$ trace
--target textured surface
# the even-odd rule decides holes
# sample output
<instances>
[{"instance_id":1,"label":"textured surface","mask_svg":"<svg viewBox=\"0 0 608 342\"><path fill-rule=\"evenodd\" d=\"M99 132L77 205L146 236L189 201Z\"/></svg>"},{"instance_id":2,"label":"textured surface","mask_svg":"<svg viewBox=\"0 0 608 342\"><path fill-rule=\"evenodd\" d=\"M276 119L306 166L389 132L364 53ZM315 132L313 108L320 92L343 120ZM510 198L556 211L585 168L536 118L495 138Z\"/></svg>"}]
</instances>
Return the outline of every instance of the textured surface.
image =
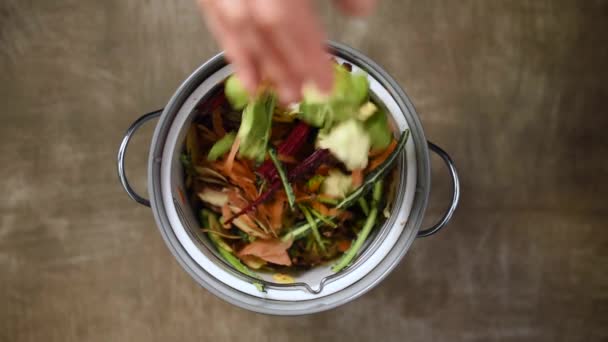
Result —
<instances>
[{"instance_id":1,"label":"textured surface","mask_svg":"<svg viewBox=\"0 0 608 342\"><path fill-rule=\"evenodd\" d=\"M192 0L106 1L46 0L1 0L0 5L0 99L2 104L0 134L0 329L0 341L263 341L267 340L424 341L605 341L608 337L608 151L606 100L608 96L608 1L591 0L382 1L378 12L365 23L343 19L325 3L321 5L331 38L357 47L384 66L406 89L418 109L428 136L452 154L462 175L463 201L449 228L432 238L417 241L400 266L378 287L355 302L327 313L297 318L279 318L249 313L223 302L197 286L170 255L156 229L151 212L129 200L119 186L115 170L115 154L124 130L138 115L163 106L179 84L194 69L218 50L203 27ZM128 168L139 189L145 188L145 165L151 127L141 132L130 151ZM441 164L435 159L433 197L428 216L437 216L447 203L447 178Z\"/></svg>"}]
</instances>

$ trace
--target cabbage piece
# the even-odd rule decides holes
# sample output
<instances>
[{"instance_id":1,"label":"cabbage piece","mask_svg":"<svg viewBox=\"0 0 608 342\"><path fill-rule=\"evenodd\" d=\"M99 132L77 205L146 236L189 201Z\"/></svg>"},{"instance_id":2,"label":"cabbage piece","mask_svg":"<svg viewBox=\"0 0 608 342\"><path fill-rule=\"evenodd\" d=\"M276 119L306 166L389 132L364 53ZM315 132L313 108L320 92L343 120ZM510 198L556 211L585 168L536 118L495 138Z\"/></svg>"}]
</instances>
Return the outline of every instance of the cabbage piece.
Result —
<instances>
[{"instance_id":1,"label":"cabbage piece","mask_svg":"<svg viewBox=\"0 0 608 342\"><path fill-rule=\"evenodd\" d=\"M272 119L275 103L275 96L266 92L253 101L248 103L243 111L241 124L238 131L237 136L240 140L239 151L239 156L248 158L260 162L264 161L272 123Z\"/></svg>"},{"instance_id":2,"label":"cabbage piece","mask_svg":"<svg viewBox=\"0 0 608 342\"><path fill-rule=\"evenodd\" d=\"M334 98L343 102L351 104L358 107L366 101L368 97L369 85L367 74L361 71L352 73L347 70L342 66L337 66L337 80L335 86Z\"/></svg>"},{"instance_id":3,"label":"cabbage piece","mask_svg":"<svg viewBox=\"0 0 608 342\"><path fill-rule=\"evenodd\" d=\"M242 84L238 78L233 74L227 78L225 82L224 91L225 95L232 107L236 110L242 109L246 106L249 101L249 95L247 91Z\"/></svg>"},{"instance_id":4,"label":"cabbage piece","mask_svg":"<svg viewBox=\"0 0 608 342\"><path fill-rule=\"evenodd\" d=\"M342 199L346 197L353 189L352 179L351 175L344 174L338 170L330 170L329 174L324 180L321 186L321 193L325 194L331 197Z\"/></svg>"},{"instance_id":5,"label":"cabbage piece","mask_svg":"<svg viewBox=\"0 0 608 342\"><path fill-rule=\"evenodd\" d=\"M334 86L330 95L322 95L317 89L312 86L305 86L303 94L303 100L299 107L298 117L309 124L316 127L329 128L335 124L357 116L360 105L368 98L368 93L369 85L366 74L362 73L351 73L342 66L338 64L335 68Z\"/></svg>"},{"instance_id":6,"label":"cabbage piece","mask_svg":"<svg viewBox=\"0 0 608 342\"><path fill-rule=\"evenodd\" d=\"M236 135L234 132L230 132L220 139L221 140L216 141L209 151L207 158L207 160L211 161L215 161L226 153L230 151L231 147L234 142Z\"/></svg>"},{"instance_id":7,"label":"cabbage piece","mask_svg":"<svg viewBox=\"0 0 608 342\"><path fill-rule=\"evenodd\" d=\"M364 126L369 136L370 140L371 148L375 150L382 150L386 148L392 141L393 137L388 121L387 116L385 111L379 108L370 118L365 121Z\"/></svg>"},{"instance_id":8,"label":"cabbage piece","mask_svg":"<svg viewBox=\"0 0 608 342\"><path fill-rule=\"evenodd\" d=\"M370 137L364 128L362 123L355 119L350 119L335 126L327 133L319 134L317 144L319 148L327 149L350 170L367 167L368 162L368 154L370 147Z\"/></svg>"}]
</instances>

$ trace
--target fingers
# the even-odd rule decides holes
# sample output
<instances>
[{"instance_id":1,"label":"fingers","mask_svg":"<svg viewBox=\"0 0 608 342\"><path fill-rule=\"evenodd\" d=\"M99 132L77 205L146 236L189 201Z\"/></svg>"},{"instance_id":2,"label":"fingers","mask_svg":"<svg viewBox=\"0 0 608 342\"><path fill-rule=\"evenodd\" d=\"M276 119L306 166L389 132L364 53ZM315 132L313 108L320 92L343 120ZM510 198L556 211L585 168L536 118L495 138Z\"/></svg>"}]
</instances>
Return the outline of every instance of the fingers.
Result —
<instances>
[{"instance_id":1,"label":"fingers","mask_svg":"<svg viewBox=\"0 0 608 342\"><path fill-rule=\"evenodd\" d=\"M259 0L251 2L251 12L260 31L265 37L264 43L269 54L268 58L261 61L265 70L270 70L266 75L271 78L276 78L279 95L286 102L296 101L300 98L302 85L307 82L314 82L321 90L329 91L332 84L332 76L331 65L324 50L325 38L315 17L309 1L297 0ZM276 64L276 69L268 64Z\"/></svg>"},{"instance_id":2,"label":"fingers","mask_svg":"<svg viewBox=\"0 0 608 342\"><path fill-rule=\"evenodd\" d=\"M219 41L226 54L227 59L232 63L236 72L246 88L253 95L260 81L260 76L256 63L255 53L249 47L256 44L248 44L242 40L241 32L247 32L248 26L251 26L244 0L224 0L220 1L208 0L202 0L198 2L204 7L204 14L209 27L213 34Z\"/></svg>"},{"instance_id":3,"label":"fingers","mask_svg":"<svg viewBox=\"0 0 608 342\"><path fill-rule=\"evenodd\" d=\"M371 14L376 4L377 0L335 0L336 5L343 11L348 14L354 16L365 16Z\"/></svg>"},{"instance_id":4,"label":"fingers","mask_svg":"<svg viewBox=\"0 0 608 342\"><path fill-rule=\"evenodd\" d=\"M235 71L247 89L253 94L262 81L269 81L277 91L282 102L287 103L300 100L302 85L312 82L322 91L328 92L331 88L333 79L331 63L325 51L325 37L309 0L198 0L202 8L210 29L225 51L228 60L234 65Z\"/></svg>"},{"instance_id":5,"label":"fingers","mask_svg":"<svg viewBox=\"0 0 608 342\"><path fill-rule=\"evenodd\" d=\"M301 1L297 0L288 5L280 0L257 0L250 2L250 7L252 16L259 32L263 38L262 43L265 54L260 61L262 71L267 78L270 79L279 94L280 99L285 103L295 101L299 98L302 72L295 65L291 55L285 50L293 49L292 43L297 45L297 40L293 35L293 29L289 26L290 12L293 8L293 3L298 3ZM278 42L279 37L283 37L287 38L287 44Z\"/></svg>"},{"instance_id":6,"label":"fingers","mask_svg":"<svg viewBox=\"0 0 608 342\"><path fill-rule=\"evenodd\" d=\"M293 11L288 22L289 29L275 31L274 40L275 44L280 47L291 67L300 77L301 85L305 83L311 82L315 83L320 90L328 92L331 88L333 75L329 58L327 55L325 42L326 38L320 28L321 26L313 12L312 8L308 2L297 2L300 6Z\"/></svg>"},{"instance_id":7,"label":"fingers","mask_svg":"<svg viewBox=\"0 0 608 342\"><path fill-rule=\"evenodd\" d=\"M274 43L272 37L275 31L280 30L286 17L284 16L287 12L285 3L280 4L275 4L270 1L258 0L253 1L249 1L250 11L259 38L260 49L262 52L259 56L259 61L260 69L266 80L268 80L277 91L282 102L289 102L294 100L298 96L297 81L297 76L289 66L289 62L285 57L280 48Z\"/></svg>"}]
</instances>

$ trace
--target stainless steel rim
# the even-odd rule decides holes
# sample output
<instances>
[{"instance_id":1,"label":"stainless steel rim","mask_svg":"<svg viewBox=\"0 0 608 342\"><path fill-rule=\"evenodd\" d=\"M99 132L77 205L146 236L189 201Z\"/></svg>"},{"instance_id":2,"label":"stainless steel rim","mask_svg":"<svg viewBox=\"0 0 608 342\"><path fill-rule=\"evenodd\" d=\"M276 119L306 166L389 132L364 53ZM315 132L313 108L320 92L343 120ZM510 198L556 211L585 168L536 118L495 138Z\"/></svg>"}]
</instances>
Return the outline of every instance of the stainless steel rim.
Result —
<instances>
[{"instance_id":1,"label":"stainless steel rim","mask_svg":"<svg viewBox=\"0 0 608 342\"><path fill-rule=\"evenodd\" d=\"M192 92L201 82L226 64L223 54L219 54L195 71L179 88L163 112L154 134L149 157L148 186L153 212L161 233L171 251L183 267L200 284L219 297L233 304L253 311L281 315L297 315L327 310L345 303L361 295L372 288L394 268L409 248L417 234L400 239L389 253L376 268L356 283L340 292L324 297L322 301L310 300L299 302L286 302L260 299L230 288L212 277L186 254L169 225L160 191L160 165L167 131L177 111ZM428 149L422 128L413 106L405 94L394 80L377 65L359 52L340 44L330 42L329 46L333 53L362 67L379 81L402 108L415 142L418 177L416 193L407 226L411 226L410 231L418 232L427 203L430 186L430 171ZM124 173L124 154L131 135L142 123L132 126L120 147L119 158L119 174L123 185L133 199L147 200L133 192ZM450 210L439 224L434 226L435 232L445 225L454 211ZM457 184L457 177L452 166L454 184ZM455 191L455 198L457 202L459 192Z\"/></svg>"}]
</instances>

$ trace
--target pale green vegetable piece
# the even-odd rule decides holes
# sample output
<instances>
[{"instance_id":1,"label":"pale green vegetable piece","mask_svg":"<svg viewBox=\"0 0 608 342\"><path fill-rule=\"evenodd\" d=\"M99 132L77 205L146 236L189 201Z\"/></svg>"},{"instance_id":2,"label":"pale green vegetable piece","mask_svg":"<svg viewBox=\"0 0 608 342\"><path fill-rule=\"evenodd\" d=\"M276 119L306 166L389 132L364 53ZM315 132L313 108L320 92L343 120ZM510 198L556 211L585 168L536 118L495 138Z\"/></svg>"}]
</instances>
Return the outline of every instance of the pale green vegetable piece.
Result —
<instances>
[{"instance_id":1,"label":"pale green vegetable piece","mask_svg":"<svg viewBox=\"0 0 608 342\"><path fill-rule=\"evenodd\" d=\"M340 202L336 199L335 199L328 197L321 196L315 199L321 203L326 204L333 206L337 206L339 203Z\"/></svg>"},{"instance_id":2,"label":"pale green vegetable piece","mask_svg":"<svg viewBox=\"0 0 608 342\"><path fill-rule=\"evenodd\" d=\"M238 131L237 136L240 140L239 151L239 156L255 160L260 163L264 160L266 152L272 123L272 119L275 103L275 97L271 94L265 93L254 101L247 104L243 112L241 124Z\"/></svg>"},{"instance_id":3,"label":"pale green vegetable piece","mask_svg":"<svg viewBox=\"0 0 608 342\"><path fill-rule=\"evenodd\" d=\"M361 104L367 100L369 96L369 82L366 74L361 72L357 72L352 75L351 81L351 96L354 103Z\"/></svg>"},{"instance_id":4,"label":"pale green vegetable piece","mask_svg":"<svg viewBox=\"0 0 608 342\"><path fill-rule=\"evenodd\" d=\"M215 161L226 153L230 151L231 147L234 142L236 135L234 132L230 132L220 139L216 141L209 151L207 158L207 160L211 161Z\"/></svg>"},{"instance_id":5,"label":"pale green vegetable piece","mask_svg":"<svg viewBox=\"0 0 608 342\"><path fill-rule=\"evenodd\" d=\"M381 150L386 148L391 142L393 137L388 121L386 114L384 110L377 110L366 122L365 120L364 126L369 135L371 148L375 150Z\"/></svg>"},{"instance_id":6,"label":"pale green vegetable piece","mask_svg":"<svg viewBox=\"0 0 608 342\"><path fill-rule=\"evenodd\" d=\"M358 115L358 111L361 104L367 99L368 95L369 85L366 74L360 73L350 73L342 65L337 65L335 69L334 86L330 95L322 95L314 86L308 85L304 88L303 96L304 98L299 108L299 118L311 125L317 127L330 128L335 124L349 119Z\"/></svg>"},{"instance_id":7,"label":"pale green vegetable piece","mask_svg":"<svg viewBox=\"0 0 608 342\"><path fill-rule=\"evenodd\" d=\"M228 195L224 192L213 190L209 188L205 188L197 194L200 199L204 202L217 207L221 207L228 202Z\"/></svg>"},{"instance_id":8,"label":"pale green vegetable piece","mask_svg":"<svg viewBox=\"0 0 608 342\"><path fill-rule=\"evenodd\" d=\"M224 92L226 97L233 108L237 110L243 109L249 101L249 95L247 91L242 84L238 78L233 74L226 79L225 83Z\"/></svg>"},{"instance_id":9,"label":"pale green vegetable piece","mask_svg":"<svg viewBox=\"0 0 608 342\"><path fill-rule=\"evenodd\" d=\"M318 174L316 174L307 181L306 185L309 190L313 192L315 192L319 189L320 185L324 182L325 176Z\"/></svg>"},{"instance_id":10,"label":"pale green vegetable piece","mask_svg":"<svg viewBox=\"0 0 608 342\"><path fill-rule=\"evenodd\" d=\"M201 219L204 225L205 221L207 221L209 229L213 231L221 231L221 227L214 214L210 211L204 208L201 213ZM228 244L227 245L221 237L217 235L212 233L207 233L210 239L218 248L218 250L222 249L232 254L233 250Z\"/></svg>"},{"instance_id":11,"label":"pale green vegetable piece","mask_svg":"<svg viewBox=\"0 0 608 342\"><path fill-rule=\"evenodd\" d=\"M364 121L368 120L373 114L377 112L378 108L377 107L374 103L370 101L371 102L367 102L360 107L358 112L357 117L359 120Z\"/></svg>"},{"instance_id":12,"label":"pale green vegetable piece","mask_svg":"<svg viewBox=\"0 0 608 342\"><path fill-rule=\"evenodd\" d=\"M321 193L329 196L334 198L338 198L342 199L346 197L353 189L352 179L351 175L344 174L338 170L329 170L329 175L326 177L321 186Z\"/></svg>"},{"instance_id":13,"label":"pale green vegetable piece","mask_svg":"<svg viewBox=\"0 0 608 342\"><path fill-rule=\"evenodd\" d=\"M327 134L319 134L317 144L319 148L324 148L329 149L332 154L339 160L344 163L348 170L352 170L366 167L368 163L368 154L370 147L370 137L364 128L362 123L355 119L350 119L335 126Z\"/></svg>"},{"instance_id":14,"label":"pale green vegetable piece","mask_svg":"<svg viewBox=\"0 0 608 342\"><path fill-rule=\"evenodd\" d=\"M311 228L311 226L309 222L305 223L297 226L292 229L286 234L281 237L282 242L283 241L296 240L301 238L307 234ZM315 222L319 225L322 221L317 218Z\"/></svg>"},{"instance_id":15,"label":"pale green vegetable piece","mask_svg":"<svg viewBox=\"0 0 608 342\"><path fill-rule=\"evenodd\" d=\"M335 96L345 102L359 107L368 97L369 84L366 73L360 72L349 72L342 66L338 68L338 79Z\"/></svg>"},{"instance_id":16,"label":"pale green vegetable piece","mask_svg":"<svg viewBox=\"0 0 608 342\"><path fill-rule=\"evenodd\" d=\"M360 207L365 215L369 215L369 207L367 202L364 197L360 197L358 200L358 203Z\"/></svg>"},{"instance_id":17,"label":"pale green vegetable piece","mask_svg":"<svg viewBox=\"0 0 608 342\"><path fill-rule=\"evenodd\" d=\"M300 119L304 121L310 125L316 127L321 127L325 126L326 121L329 122L331 121L330 117L332 116L332 111L328 104L320 103L315 103L313 104L304 102L300 104L300 111L297 116Z\"/></svg>"}]
</instances>

